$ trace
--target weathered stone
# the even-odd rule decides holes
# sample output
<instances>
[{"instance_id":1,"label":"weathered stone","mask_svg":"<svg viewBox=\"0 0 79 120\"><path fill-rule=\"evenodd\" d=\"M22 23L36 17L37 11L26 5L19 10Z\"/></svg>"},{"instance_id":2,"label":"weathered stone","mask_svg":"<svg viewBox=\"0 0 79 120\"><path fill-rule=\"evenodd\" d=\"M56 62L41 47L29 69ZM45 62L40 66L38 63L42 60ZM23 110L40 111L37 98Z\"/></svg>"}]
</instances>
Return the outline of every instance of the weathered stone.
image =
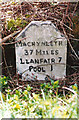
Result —
<instances>
[{"instance_id":1,"label":"weathered stone","mask_svg":"<svg viewBox=\"0 0 79 120\"><path fill-rule=\"evenodd\" d=\"M37 76L37 79L42 80L44 80L46 75L48 75L52 77L55 76L55 78L60 78L65 76L66 74L66 63L67 45L67 41L64 36L63 37L59 31L58 31L54 25L54 24L49 21L33 21L17 36L16 40L18 40L22 39L22 41L17 42L16 47L16 67L18 72L24 76L28 75L27 74L33 77L34 74L34 77ZM27 77L26 78L27 80Z\"/></svg>"}]
</instances>

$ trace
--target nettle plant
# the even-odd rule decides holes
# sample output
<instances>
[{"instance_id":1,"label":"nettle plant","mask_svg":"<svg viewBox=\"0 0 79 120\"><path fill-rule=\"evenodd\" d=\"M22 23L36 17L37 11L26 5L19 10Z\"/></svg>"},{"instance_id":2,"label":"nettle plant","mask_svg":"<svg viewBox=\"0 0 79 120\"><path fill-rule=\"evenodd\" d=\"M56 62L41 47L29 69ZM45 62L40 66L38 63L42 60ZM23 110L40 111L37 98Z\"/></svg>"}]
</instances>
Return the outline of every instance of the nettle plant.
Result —
<instances>
[{"instance_id":1,"label":"nettle plant","mask_svg":"<svg viewBox=\"0 0 79 120\"><path fill-rule=\"evenodd\" d=\"M8 85L7 81L9 78L5 76L1 77L0 75L0 87L3 89L8 87Z\"/></svg>"},{"instance_id":2,"label":"nettle plant","mask_svg":"<svg viewBox=\"0 0 79 120\"><path fill-rule=\"evenodd\" d=\"M42 84L44 85L40 87L45 87L45 88L41 88L41 90L42 96L38 95L40 94L32 93L32 97L30 91L32 88L28 85L24 91L21 90L23 89L19 89L14 92L16 93L11 95L9 94L10 90L6 96L6 101L4 102L2 98L1 98L0 109L0 117L3 118L1 117L16 118L77 118L77 104L76 100L77 102L76 94L71 94L69 98L70 99L66 99L64 96L63 99L57 95L58 96L52 97L51 91L50 93L51 90L52 92L52 90L49 85L50 84ZM52 83L51 87L55 88L58 83L58 81L54 81L56 82ZM44 92L45 89L50 91L48 94L46 94L47 92L48 91ZM9 114L6 114L7 113Z\"/></svg>"},{"instance_id":3,"label":"nettle plant","mask_svg":"<svg viewBox=\"0 0 79 120\"><path fill-rule=\"evenodd\" d=\"M34 89L28 85L26 86L28 87L23 87L26 89L22 90L22 88L17 89L13 89L15 90L15 92L14 94L10 94L13 92L9 89L7 89L6 96L0 92L0 116L1 120L3 118L77 118L77 94L76 96L77 88L77 84L72 85L72 89L74 92L74 94L70 94L68 98L59 96L58 93L59 84L59 80L54 81L52 79L50 84L48 83L41 84L41 97L40 94L32 93L31 94L31 89ZM2 77L0 77L0 81L4 88L7 84L8 78L4 76ZM57 93L55 94L54 95L54 90ZM53 98L52 96L53 94Z\"/></svg>"},{"instance_id":4,"label":"nettle plant","mask_svg":"<svg viewBox=\"0 0 79 120\"><path fill-rule=\"evenodd\" d=\"M10 18L7 22L7 29L13 31L17 30L19 28L24 28L28 22L25 20L23 20L20 18L15 19L17 20L11 19Z\"/></svg>"},{"instance_id":5,"label":"nettle plant","mask_svg":"<svg viewBox=\"0 0 79 120\"><path fill-rule=\"evenodd\" d=\"M45 83L41 84L41 89L45 90L43 91L47 93L50 92L52 94L54 94L54 92L57 96L58 92L58 88L60 87L59 84L59 80L56 81L52 80L51 79L51 83Z\"/></svg>"}]
</instances>

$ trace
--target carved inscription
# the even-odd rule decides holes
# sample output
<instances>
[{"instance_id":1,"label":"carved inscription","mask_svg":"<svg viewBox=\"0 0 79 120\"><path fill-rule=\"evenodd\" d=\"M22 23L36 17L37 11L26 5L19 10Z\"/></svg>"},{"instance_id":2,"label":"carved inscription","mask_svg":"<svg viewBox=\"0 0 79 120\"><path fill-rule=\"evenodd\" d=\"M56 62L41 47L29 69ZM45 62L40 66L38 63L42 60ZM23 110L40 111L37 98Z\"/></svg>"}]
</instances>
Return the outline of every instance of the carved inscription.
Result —
<instances>
[{"instance_id":1,"label":"carved inscription","mask_svg":"<svg viewBox=\"0 0 79 120\"><path fill-rule=\"evenodd\" d=\"M38 25L37 26L33 26L31 22L30 27L24 31L22 32L25 32L26 37L27 38L22 41L16 43L16 62L18 71L20 71L20 73L24 72L25 70L29 71L27 73L31 74L33 73L37 75L38 73L39 75L38 79L44 79L44 75L48 74L48 75L52 76L56 76L56 78L63 77L65 77L64 76L66 72L66 52L67 42L65 38L60 36L62 35L61 34L55 30L54 26L49 22L45 22L48 24L42 24L41 26L41 22L36 22L34 23ZM17 37L17 39L21 39L22 33ZM60 72L56 73L59 68ZM32 32L32 36L31 34ZM63 70L60 70L61 69ZM62 72L64 73L61 73Z\"/></svg>"}]
</instances>

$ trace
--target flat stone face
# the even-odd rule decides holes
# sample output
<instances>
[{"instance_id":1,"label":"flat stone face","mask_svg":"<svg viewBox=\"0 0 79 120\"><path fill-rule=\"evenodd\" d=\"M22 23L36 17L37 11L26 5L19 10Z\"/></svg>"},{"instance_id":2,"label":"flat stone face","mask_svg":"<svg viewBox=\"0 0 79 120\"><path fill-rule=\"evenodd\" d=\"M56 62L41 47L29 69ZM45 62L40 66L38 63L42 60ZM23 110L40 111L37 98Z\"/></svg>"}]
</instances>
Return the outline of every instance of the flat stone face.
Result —
<instances>
[{"instance_id":1,"label":"flat stone face","mask_svg":"<svg viewBox=\"0 0 79 120\"><path fill-rule=\"evenodd\" d=\"M35 77L39 80L44 80L47 74L48 75L51 77L60 78L65 76L66 74L66 63L67 45L67 41L50 21L32 21L17 37L16 39L22 41L17 42L16 47L16 66L18 73L20 73L23 75L21 76L26 76L30 75L31 79L33 77ZM26 79L28 78L27 76Z\"/></svg>"}]
</instances>

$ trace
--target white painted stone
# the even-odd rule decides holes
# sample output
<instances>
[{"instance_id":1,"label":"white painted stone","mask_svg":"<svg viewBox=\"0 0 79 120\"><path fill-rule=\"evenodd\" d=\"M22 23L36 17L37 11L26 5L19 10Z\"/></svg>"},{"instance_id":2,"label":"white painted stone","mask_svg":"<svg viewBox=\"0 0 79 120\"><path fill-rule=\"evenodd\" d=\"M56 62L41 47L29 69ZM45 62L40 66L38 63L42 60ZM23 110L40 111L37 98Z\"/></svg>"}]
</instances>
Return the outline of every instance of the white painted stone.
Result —
<instances>
[{"instance_id":1,"label":"white painted stone","mask_svg":"<svg viewBox=\"0 0 79 120\"><path fill-rule=\"evenodd\" d=\"M60 78L65 76L66 74L66 63L67 45L67 41L63 35L58 31L54 25L54 24L49 21L33 21L17 36L16 40L25 39L20 42L19 42L15 45L16 47L16 66L18 73L22 74L23 76L30 75L30 78L33 77L33 73L36 77L37 76L38 81L39 80L44 80L46 75L49 75L51 77ZM37 67L39 69L35 70L37 69L33 67ZM33 68L35 69L30 69ZM22 47L21 45L22 43ZM27 77L26 78L27 80Z\"/></svg>"}]
</instances>

